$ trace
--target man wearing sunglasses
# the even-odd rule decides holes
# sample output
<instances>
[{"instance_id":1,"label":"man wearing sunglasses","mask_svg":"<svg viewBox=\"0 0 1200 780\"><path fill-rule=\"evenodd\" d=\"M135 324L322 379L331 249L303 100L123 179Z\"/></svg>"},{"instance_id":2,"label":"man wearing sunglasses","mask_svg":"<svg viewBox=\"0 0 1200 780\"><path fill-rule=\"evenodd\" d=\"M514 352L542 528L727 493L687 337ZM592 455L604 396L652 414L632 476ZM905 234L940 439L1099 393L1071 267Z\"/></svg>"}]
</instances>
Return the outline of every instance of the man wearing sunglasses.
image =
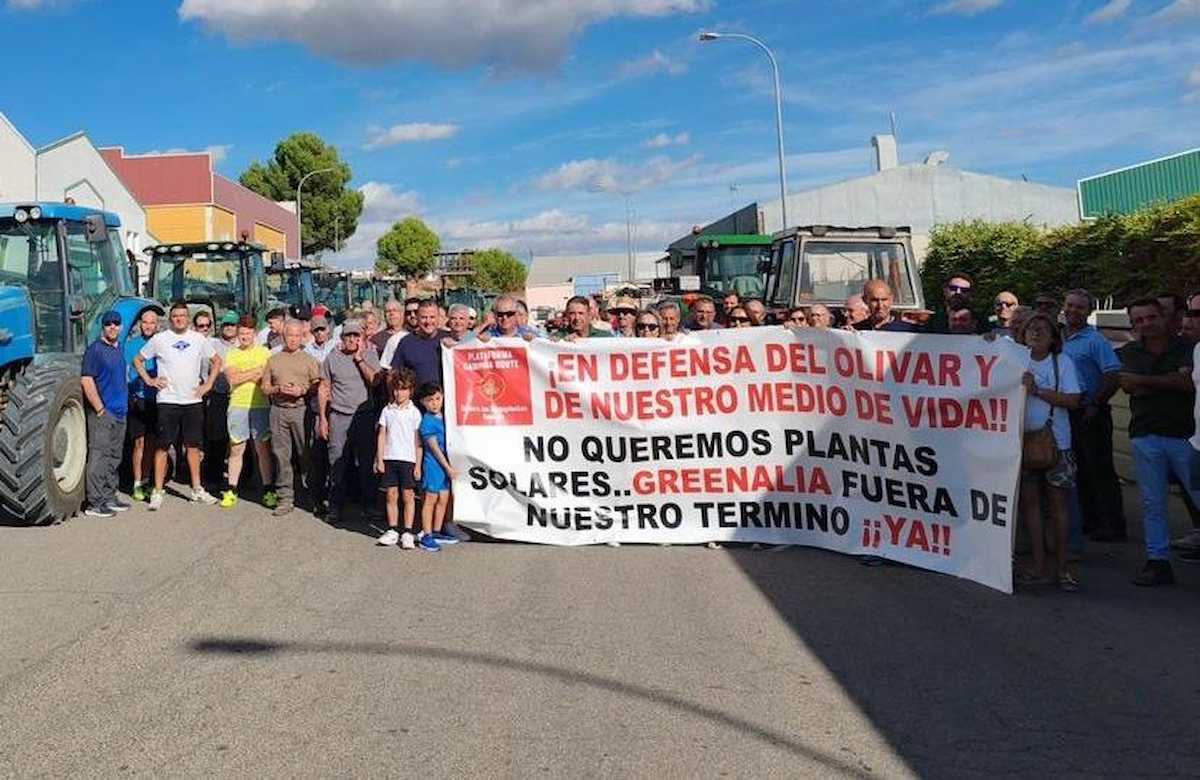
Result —
<instances>
[{"instance_id":1,"label":"man wearing sunglasses","mask_svg":"<svg viewBox=\"0 0 1200 780\"><path fill-rule=\"evenodd\" d=\"M82 360L81 385L87 408L88 457L86 479L87 516L111 517L117 512L123 512L132 506L117 497L118 471L122 456L128 406L128 390L123 352L119 342L122 320L118 311L108 311L102 317L101 336L87 348Z\"/></svg>"},{"instance_id":2,"label":"man wearing sunglasses","mask_svg":"<svg viewBox=\"0 0 1200 780\"><path fill-rule=\"evenodd\" d=\"M380 353L380 361L383 366L391 365L401 341L410 334L418 330L419 313L424 299L416 297L410 297L403 303L403 320L399 330L389 336L383 349Z\"/></svg>"},{"instance_id":3,"label":"man wearing sunglasses","mask_svg":"<svg viewBox=\"0 0 1200 780\"><path fill-rule=\"evenodd\" d=\"M485 342L494 337L523 338L528 341L536 337L536 331L527 325L523 325L520 320L520 310L516 298L509 295L500 295L493 302L492 314L495 322L482 330L478 335L480 340Z\"/></svg>"},{"instance_id":4,"label":"man wearing sunglasses","mask_svg":"<svg viewBox=\"0 0 1200 780\"><path fill-rule=\"evenodd\" d=\"M996 336L1012 336L1012 318L1019 304L1019 300L1015 294L1009 291L1002 291L995 296L993 308L995 315L995 325L992 330Z\"/></svg>"},{"instance_id":5,"label":"man wearing sunglasses","mask_svg":"<svg viewBox=\"0 0 1200 780\"><path fill-rule=\"evenodd\" d=\"M612 305L608 307L608 312L615 317L616 325L613 336L622 337L636 337L636 324L638 312L637 304L632 298L623 296L615 299Z\"/></svg>"},{"instance_id":6,"label":"man wearing sunglasses","mask_svg":"<svg viewBox=\"0 0 1200 780\"><path fill-rule=\"evenodd\" d=\"M950 276L943 287L943 307L935 314L928 327L928 331L932 333L946 334L951 333L950 324L950 313L965 308L971 308L972 282L965 274L957 273Z\"/></svg>"}]
</instances>

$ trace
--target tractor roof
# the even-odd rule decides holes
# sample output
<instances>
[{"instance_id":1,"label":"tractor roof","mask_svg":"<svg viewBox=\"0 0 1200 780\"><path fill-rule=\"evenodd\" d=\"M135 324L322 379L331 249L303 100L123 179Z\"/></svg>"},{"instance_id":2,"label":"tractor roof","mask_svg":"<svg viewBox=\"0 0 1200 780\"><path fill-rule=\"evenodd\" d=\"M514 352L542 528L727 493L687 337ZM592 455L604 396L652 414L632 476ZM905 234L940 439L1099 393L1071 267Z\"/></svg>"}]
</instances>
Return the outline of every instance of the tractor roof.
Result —
<instances>
[{"instance_id":1,"label":"tractor roof","mask_svg":"<svg viewBox=\"0 0 1200 780\"><path fill-rule=\"evenodd\" d=\"M696 245L708 247L715 246L769 246L772 242L771 235L753 234L703 234L696 237Z\"/></svg>"},{"instance_id":2,"label":"tractor roof","mask_svg":"<svg viewBox=\"0 0 1200 780\"><path fill-rule=\"evenodd\" d=\"M266 252L266 246L252 242L216 241L203 241L201 242L177 242L165 243L145 248L143 251L150 254L163 254L168 253L178 254L217 251L251 251Z\"/></svg>"},{"instance_id":3,"label":"tractor roof","mask_svg":"<svg viewBox=\"0 0 1200 780\"><path fill-rule=\"evenodd\" d=\"M21 203L0 203L0 219L12 218L17 209L25 209L26 211L35 206L41 209L42 213L41 219L50 219L80 222L88 217L96 215L102 215L108 227L120 227L120 218L115 214L91 207L65 204L60 202L23 202Z\"/></svg>"}]
</instances>

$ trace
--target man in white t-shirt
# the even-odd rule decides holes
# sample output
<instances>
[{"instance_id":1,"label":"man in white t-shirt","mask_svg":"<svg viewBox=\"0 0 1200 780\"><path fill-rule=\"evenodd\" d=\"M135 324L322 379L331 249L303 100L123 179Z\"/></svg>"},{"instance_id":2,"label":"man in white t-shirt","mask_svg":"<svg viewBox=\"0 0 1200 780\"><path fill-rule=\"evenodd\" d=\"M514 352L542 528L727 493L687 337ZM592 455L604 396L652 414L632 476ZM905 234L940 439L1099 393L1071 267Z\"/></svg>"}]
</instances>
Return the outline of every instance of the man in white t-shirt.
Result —
<instances>
[{"instance_id":1,"label":"man in white t-shirt","mask_svg":"<svg viewBox=\"0 0 1200 780\"><path fill-rule=\"evenodd\" d=\"M189 313L186 303L178 302L171 306L169 317L170 329L157 334L146 343L134 359L134 367L144 384L158 389L157 446L154 473L155 485L150 497L149 508L154 511L162 506L169 448L174 443L181 442L186 454L191 482L191 501L214 505L218 500L202 487L200 470L203 440L203 399L221 372L221 360L209 338L189 328ZM157 376L151 377L145 370L145 360L156 360Z\"/></svg>"}]
</instances>

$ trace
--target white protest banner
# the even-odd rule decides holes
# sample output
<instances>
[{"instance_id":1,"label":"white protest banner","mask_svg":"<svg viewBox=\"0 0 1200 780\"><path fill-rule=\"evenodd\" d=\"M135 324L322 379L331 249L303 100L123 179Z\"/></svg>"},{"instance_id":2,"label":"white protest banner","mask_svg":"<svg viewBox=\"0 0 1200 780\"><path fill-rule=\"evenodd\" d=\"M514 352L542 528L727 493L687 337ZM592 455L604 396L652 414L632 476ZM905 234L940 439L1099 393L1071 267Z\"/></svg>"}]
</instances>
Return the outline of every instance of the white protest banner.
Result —
<instances>
[{"instance_id":1,"label":"white protest banner","mask_svg":"<svg viewBox=\"0 0 1200 780\"><path fill-rule=\"evenodd\" d=\"M500 339L443 350L448 450L456 471L454 511L456 521L497 538L561 545L619 542L688 544L730 541L809 545L846 553L878 556L976 581L1006 592L1012 592L1011 545L1020 457L1026 349L1004 339L768 328L696 332L674 340L594 338L573 343Z\"/></svg>"}]
</instances>

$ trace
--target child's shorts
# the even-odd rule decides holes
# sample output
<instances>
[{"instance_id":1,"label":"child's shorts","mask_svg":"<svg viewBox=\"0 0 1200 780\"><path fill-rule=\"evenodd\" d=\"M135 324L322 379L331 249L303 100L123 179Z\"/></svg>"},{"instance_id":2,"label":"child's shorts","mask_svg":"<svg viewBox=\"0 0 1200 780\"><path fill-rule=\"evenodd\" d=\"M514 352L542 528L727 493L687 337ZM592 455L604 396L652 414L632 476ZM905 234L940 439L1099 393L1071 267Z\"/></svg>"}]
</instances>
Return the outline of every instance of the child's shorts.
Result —
<instances>
[{"instance_id":1,"label":"child's shorts","mask_svg":"<svg viewBox=\"0 0 1200 780\"><path fill-rule=\"evenodd\" d=\"M392 460L384 460L384 472L380 477L380 487L387 488L397 487L409 490L414 489L416 485L413 474L414 464L406 461Z\"/></svg>"}]
</instances>

